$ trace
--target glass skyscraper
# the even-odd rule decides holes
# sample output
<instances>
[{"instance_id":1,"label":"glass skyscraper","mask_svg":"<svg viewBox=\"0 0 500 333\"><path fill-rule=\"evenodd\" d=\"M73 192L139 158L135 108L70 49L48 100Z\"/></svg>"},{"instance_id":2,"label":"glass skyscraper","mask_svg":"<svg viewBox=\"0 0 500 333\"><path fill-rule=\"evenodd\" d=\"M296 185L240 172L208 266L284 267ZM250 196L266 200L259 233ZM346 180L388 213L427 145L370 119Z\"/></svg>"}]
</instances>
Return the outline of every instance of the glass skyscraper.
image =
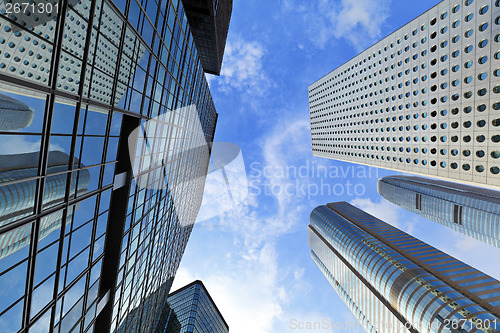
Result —
<instances>
[{"instance_id":1,"label":"glass skyscraper","mask_svg":"<svg viewBox=\"0 0 500 333\"><path fill-rule=\"evenodd\" d=\"M1 333L54 332L116 332L134 310L138 319L137 332L154 331L160 324L169 291L201 203L210 150L193 148L210 145L214 137L217 115L205 76L207 70L198 57L204 45L197 44L185 13L183 0L152 1L106 0L62 1L51 15L7 13L5 0L0 2L0 92L8 103L7 108L29 110L32 118L0 128L1 181L0 185L2 218L0 237L5 254L0 260L0 327ZM146 133L148 138L135 136L137 132Z\"/></svg>"},{"instance_id":2,"label":"glass skyscraper","mask_svg":"<svg viewBox=\"0 0 500 333\"><path fill-rule=\"evenodd\" d=\"M500 247L500 192L456 183L413 176L389 176L378 180L378 191L382 197L401 207L424 217L494 246Z\"/></svg>"},{"instance_id":3,"label":"glass skyscraper","mask_svg":"<svg viewBox=\"0 0 500 333\"><path fill-rule=\"evenodd\" d=\"M500 332L500 282L460 261L345 202L339 202L317 207L310 215L309 236L312 258L335 290L367 332Z\"/></svg>"},{"instance_id":4,"label":"glass skyscraper","mask_svg":"<svg viewBox=\"0 0 500 333\"><path fill-rule=\"evenodd\" d=\"M232 9L232 0L210 0L206 1L188 0L183 0L184 7L197 45L203 45L199 53L200 59L206 72L217 75L219 75L221 70L222 62L226 41Z\"/></svg>"},{"instance_id":5,"label":"glass skyscraper","mask_svg":"<svg viewBox=\"0 0 500 333\"><path fill-rule=\"evenodd\" d=\"M118 329L118 333L138 332L161 333L228 333L229 329L227 324L210 295L201 281L197 280L171 293L167 299L162 299L163 303L159 309L161 314L150 328L146 331L138 330L141 326L141 313L152 311L152 306L160 306L155 300L158 293L163 293L167 285L163 286L146 298L137 308L133 309L122 323Z\"/></svg>"},{"instance_id":6,"label":"glass skyscraper","mask_svg":"<svg viewBox=\"0 0 500 333\"><path fill-rule=\"evenodd\" d=\"M198 332L202 333L229 333L229 327L202 282L197 280L170 294L168 298L169 307L167 325L164 333L194 333Z\"/></svg>"}]
</instances>

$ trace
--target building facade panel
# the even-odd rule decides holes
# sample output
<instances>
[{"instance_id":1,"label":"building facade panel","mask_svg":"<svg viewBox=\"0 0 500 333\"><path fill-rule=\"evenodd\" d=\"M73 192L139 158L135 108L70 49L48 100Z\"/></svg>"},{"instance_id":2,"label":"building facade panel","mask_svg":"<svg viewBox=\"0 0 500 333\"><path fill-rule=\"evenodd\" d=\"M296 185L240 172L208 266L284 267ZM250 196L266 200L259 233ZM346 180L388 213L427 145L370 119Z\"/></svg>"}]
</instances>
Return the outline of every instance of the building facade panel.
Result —
<instances>
[{"instance_id":1,"label":"building facade panel","mask_svg":"<svg viewBox=\"0 0 500 333\"><path fill-rule=\"evenodd\" d=\"M221 70L224 51L228 32L232 9L232 0L213 0L207 1L183 0L183 2L198 52L201 62L206 73L219 75Z\"/></svg>"},{"instance_id":2,"label":"building facade panel","mask_svg":"<svg viewBox=\"0 0 500 333\"><path fill-rule=\"evenodd\" d=\"M500 187L500 167L498 158L500 141L499 132L500 91L499 80L500 56L498 52L500 40L500 3L492 0L445 0L309 86L309 98L313 155L411 173L496 187Z\"/></svg>"}]
</instances>

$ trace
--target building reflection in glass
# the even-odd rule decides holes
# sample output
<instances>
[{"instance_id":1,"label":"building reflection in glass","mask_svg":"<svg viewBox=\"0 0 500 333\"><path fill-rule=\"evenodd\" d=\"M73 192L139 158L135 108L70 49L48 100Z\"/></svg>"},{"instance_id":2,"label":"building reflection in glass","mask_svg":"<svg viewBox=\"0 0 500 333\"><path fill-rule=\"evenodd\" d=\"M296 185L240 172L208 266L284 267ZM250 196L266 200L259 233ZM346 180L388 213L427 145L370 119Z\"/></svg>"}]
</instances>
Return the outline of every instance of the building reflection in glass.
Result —
<instances>
[{"instance_id":1,"label":"building reflection in glass","mask_svg":"<svg viewBox=\"0 0 500 333\"><path fill-rule=\"evenodd\" d=\"M168 321L168 317L171 310L167 302L168 292L170 289L174 278L170 278L155 291L145 298L136 308L132 309L118 328L117 333L121 333L145 331L153 333L163 333ZM148 316L154 315L154 320L147 320L144 318Z\"/></svg>"},{"instance_id":2,"label":"building reflection in glass","mask_svg":"<svg viewBox=\"0 0 500 333\"><path fill-rule=\"evenodd\" d=\"M24 103L5 95L0 93L0 131L4 131L17 130L25 128L31 125L34 115L34 110L30 107Z\"/></svg>"},{"instance_id":3,"label":"building reflection in glass","mask_svg":"<svg viewBox=\"0 0 500 333\"><path fill-rule=\"evenodd\" d=\"M37 182L36 178L38 171L39 152L18 154L0 155L0 227L7 225L33 213L33 205L35 197ZM0 260L28 245L30 241L31 223L22 227L14 229L0 235ZM61 173L46 178L43 201L45 209L55 206L64 201L67 178L67 173ZM63 152L53 151L49 153L47 173L52 174L68 170L69 156ZM40 239L44 238L53 231L60 228L63 216L63 209L40 220ZM90 178L88 170L82 170L77 177L73 177L70 186L70 193L86 193ZM75 159L75 165L79 160Z\"/></svg>"}]
</instances>

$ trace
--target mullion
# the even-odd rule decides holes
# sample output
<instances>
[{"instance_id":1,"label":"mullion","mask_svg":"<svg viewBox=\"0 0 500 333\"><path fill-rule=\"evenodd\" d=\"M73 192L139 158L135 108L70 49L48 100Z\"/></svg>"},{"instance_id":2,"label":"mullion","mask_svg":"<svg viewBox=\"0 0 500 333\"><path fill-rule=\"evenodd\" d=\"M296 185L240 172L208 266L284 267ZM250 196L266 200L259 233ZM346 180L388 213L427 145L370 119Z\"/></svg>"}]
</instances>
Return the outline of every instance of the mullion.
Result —
<instances>
[{"instance_id":1,"label":"mullion","mask_svg":"<svg viewBox=\"0 0 500 333\"><path fill-rule=\"evenodd\" d=\"M32 295L36 263L36 258L38 243L40 224L40 217L38 217L32 227L30 250L30 255L28 263L26 285L26 296L23 309L22 329L25 329L30 323ZM55 96L52 92L46 100L45 111L45 117L43 126L38 175L42 177L46 175L48 166L48 158L50 139L50 134L52 125ZM65 15L59 15L57 21L55 32L55 39L53 45L51 74L49 78L49 85L52 91L55 90L59 66L59 61L63 39ZM35 201L35 212L38 216L43 210L43 195L45 182L46 178L40 178L37 182ZM67 9L67 0L61 0L62 12L65 13Z\"/></svg>"},{"instance_id":2,"label":"mullion","mask_svg":"<svg viewBox=\"0 0 500 333\"><path fill-rule=\"evenodd\" d=\"M64 249L65 232L68 209L73 209L72 221L71 222L73 225L75 206L70 207L68 202L70 196L72 171L74 168L74 159L76 148L77 137L83 92L87 65L93 26L93 22L95 15L96 0L92 0L91 2L89 14L89 19L85 20L87 23L87 33L85 41L84 54L82 62L82 68L80 74L80 81L78 94L79 96L79 100L76 104L72 135L72 142L70 152L70 163L69 167L70 171L68 175L65 194L65 197L67 201L66 208L64 212L60 235L60 240L61 240L58 253L57 265L58 269L56 275L56 281L54 286L53 297L57 299L59 285L59 281L61 272L62 256ZM52 311L50 321L50 331L52 332L55 320L57 302ZM64 284L66 284L67 273L67 269L66 267L64 277ZM66 261L67 263L70 251L69 243ZM62 319L62 314L60 314L59 323ZM84 200L87 198L78 198ZM61 307L63 306L63 302L61 302Z\"/></svg>"},{"instance_id":3,"label":"mullion","mask_svg":"<svg viewBox=\"0 0 500 333\"><path fill-rule=\"evenodd\" d=\"M94 250L96 232L100 206L101 197L104 192L103 190L97 198L95 206L93 226L91 235L89 255L88 264L89 267L92 267L92 261ZM111 126L112 116L113 112L108 112L108 119L107 123L104 147L101 159L101 162L105 162L106 152L107 154L107 147L109 140L109 134ZM86 292L84 294L83 304L82 305L84 313L83 317L84 319L87 309L88 295L88 291L90 287L90 274L88 274L85 284L85 288ZM105 164L101 164L100 176L98 186L101 189L104 176L104 169ZM80 331L81 333L85 329L85 325L81 325Z\"/></svg>"},{"instance_id":4,"label":"mullion","mask_svg":"<svg viewBox=\"0 0 500 333\"><path fill-rule=\"evenodd\" d=\"M10 23L11 27L15 27L14 26L18 29L23 31L23 33L28 33L32 36L38 38L47 43L51 45L54 45L54 42L52 42L41 35L39 35L33 32L33 30L26 29L25 26L21 25L15 21L9 18L8 16L4 15L0 15L2 18ZM54 38L55 40L55 36L54 34Z\"/></svg>"}]
</instances>

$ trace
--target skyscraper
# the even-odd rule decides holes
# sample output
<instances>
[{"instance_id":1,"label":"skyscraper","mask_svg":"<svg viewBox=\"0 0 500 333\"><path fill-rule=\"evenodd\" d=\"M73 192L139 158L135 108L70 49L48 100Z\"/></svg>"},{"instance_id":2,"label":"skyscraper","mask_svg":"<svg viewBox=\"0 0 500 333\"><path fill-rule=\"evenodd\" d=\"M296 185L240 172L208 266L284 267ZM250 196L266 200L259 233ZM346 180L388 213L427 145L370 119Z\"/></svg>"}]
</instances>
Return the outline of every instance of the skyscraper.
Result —
<instances>
[{"instance_id":1,"label":"skyscraper","mask_svg":"<svg viewBox=\"0 0 500 333\"><path fill-rule=\"evenodd\" d=\"M460 261L345 202L340 202L317 207L310 215L309 237L312 258L335 290L367 332L495 332L500 331L500 282Z\"/></svg>"},{"instance_id":2,"label":"skyscraper","mask_svg":"<svg viewBox=\"0 0 500 333\"><path fill-rule=\"evenodd\" d=\"M204 285L201 281L197 280L181 288L170 294L168 298L169 308L169 312L168 321L166 329L166 333L185 333L194 332L217 333L229 333L229 327L217 307Z\"/></svg>"},{"instance_id":3,"label":"skyscraper","mask_svg":"<svg viewBox=\"0 0 500 333\"><path fill-rule=\"evenodd\" d=\"M187 0L183 0L184 5L195 43L200 51L199 54L202 64L206 72L212 74L219 75L221 69L223 57L232 9L232 0L211 0L207 1Z\"/></svg>"},{"instance_id":4,"label":"skyscraper","mask_svg":"<svg viewBox=\"0 0 500 333\"><path fill-rule=\"evenodd\" d=\"M456 183L413 176L389 176L378 180L378 191L382 197L399 206L435 222L439 223L496 247L500 247L500 192Z\"/></svg>"},{"instance_id":5,"label":"skyscraper","mask_svg":"<svg viewBox=\"0 0 500 333\"><path fill-rule=\"evenodd\" d=\"M5 180L0 185L8 195L7 186L32 193L5 205L5 214L24 212L0 227L0 237L20 228L28 230L25 245L0 260L0 285L9 287L0 289L0 329L1 333L56 332L115 332L134 309L140 319L137 331L144 332L157 328L164 313L163 308L201 202L210 151L191 148L210 144L214 137L217 115L205 76L205 69L198 55L201 50L194 40L181 0L137 1L132 0L76 1L59 1L59 13L48 18L34 14L29 18L0 11L0 90L18 94L15 99L33 109L35 116L31 124L23 129L0 132L0 154L24 154L39 148L38 156L30 158L30 173L18 173L16 180ZM69 162L58 167L57 171L50 166L55 149L65 151ZM148 140L129 137L148 122ZM84 175L89 175L85 192L72 187ZM60 227L46 235L44 229L48 221L60 221ZM150 164L160 153L162 157L160 164ZM49 195L55 187L59 196L57 200ZM140 170L141 182L136 181L135 170ZM193 175L202 175L186 185L185 179L193 179ZM200 132L193 130L193 123L199 123ZM150 307L139 307L148 299ZM189 105L194 112L184 112Z\"/></svg>"},{"instance_id":6,"label":"skyscraper","mask_svg":"<svg viewBox=\"0 0 500 333\"><path fill-rule=\"evenodd\" d=\"M500 188L500 80L500 2L492 0L445 0L309 86L309 95L312 147L313 155L427 176Z\"/></svg>"},{"instance_id":7,"label":"skyscraper","mask_svg":"<svg viewBox=\"0 0 500 333\"><path fill-rule=\"evenodd\" d=\"M158 316L157 321L144 332L152 333L188 333L192 332L215 333L225 333L229 332L228 326L222 315L202 282L197 280L175 291L168 296L168 299L161 297L161 316ZM138 330L141 326L141 313L151 312L151 306L160 304L158 298L161 293L157 291L150 295L136 308L132 310L124 321L123 321L118 329L118 333L138 332ZM168 286L164 285L159 290L163 291Z\"/></svg>"}]
</instances>

